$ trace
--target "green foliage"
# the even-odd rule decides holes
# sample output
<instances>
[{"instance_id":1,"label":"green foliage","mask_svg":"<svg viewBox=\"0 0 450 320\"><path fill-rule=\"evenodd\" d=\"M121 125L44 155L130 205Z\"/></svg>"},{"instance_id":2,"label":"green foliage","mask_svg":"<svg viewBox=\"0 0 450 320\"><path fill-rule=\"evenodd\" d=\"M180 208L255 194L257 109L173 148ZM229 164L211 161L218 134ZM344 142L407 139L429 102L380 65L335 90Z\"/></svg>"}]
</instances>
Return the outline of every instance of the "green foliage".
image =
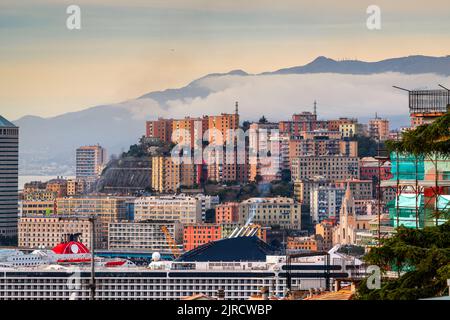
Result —
<instances>
[{"instance_id":1,"label":"green foliage","mask_svg":"<svg viewBox=\"0 0 450 320\"><path fill-rule=\"evenodd\" d=\"M449 113L435 120L433 123L419 126L416 129L404 132L401 141L396 141L390 140L386 142L387 148L391 151L396 151L402 153L410 153L416 155L429 155L437 153L448 155L450 154L450 113Z\"/></svg>"},{"instance_id":2,"label":"green foliage","mask_svg":"<svg viewBox=\"0 0 450 320\"><path fill-rule=\"evenodd\" d=\"M231 201L242 201L254 197L275 197L279 196L284 197L293 197L293 185L289 182L277 181L273 181L270 183L249 183L241 186L237 186L233 187L214 184L207 184L205 187L205 193L211 195L218 195L222 202Z\"/></svg>"},{"instance_id":3,"label":"green foliage","mask_svg":"<svg viewBox=\"0 0 450 320\"><path fill-rule=\"evenodd\" d=\"M291 171L288 169L283 169L281 172L281 179L283 182L287 182L287 183L291 181Z\"/></svg>"},{"instance_id":4,"label":"green foliage","mask_svg":"<svg viewBox=\"0 0 450 320\"><path fill-rule=\"evenodd\" d=\"M215 221L215 209L207 209L205 213L205 222L207 222L214 223Z\"/></svg>"},{"instance_id":5,"label":"green foliage","mask_svg":"<svg viewBox=\"0 0 450 320\"><path fill-rule=\"evenodd\" d=\"M129 157L133 157L137 158L148 157L152 155L170 155L171 150L175 145L172 143L167 143L154 138L149 138L142 136L138 143L130 146L128 151L122 154L122 158Z\"/></svg>"},{"instance_id":6,"label":"green foliage","mask_svg":"<svg viewBox=\"0 0 450 320\"><path fill-rule=\"evenodd\" d=\"M279 183L272 183L270 192L272 196L291 197L293 197L293 185L288 182L282 181Z\"/></svg>"},{"instance_id":7,"label":"green foliage","mask_svg":"<svg viewBox=\"0 0 450 320\"><path fill-rule=\"evenodd\" d=\"M242 130L245 132L249 129L251 122L246 120L244 122L243 120L242 126Z\"/></svg>"},{"instance_id":8,"label":"green foliage","mask_svg":"<svg viewBox=\"0 0 450 320\"><path fill-rule=\"evenodd\" d=\"M375 140L369 137L363 136L355 136L354 138L358 143L358 155L359 157L363 157L376 156L378 152L378 142ZM381 142L379 147L380 151L384 149L384 146L382 142Z\"/></svg>"},{"instance_id":9,"label":"green foliage","mask_svg":"<svg viewBox=\"0 0 450 320\"><path fill-rule=\"evenodd\" d=\"M345 246L341 246L338 250L339 253L344 253L344 254L356 257L362 257L365 253L365 248L360 246L352 245L343 245Z\"/></svg>"},{"instance_id":10,"label":"green foliage","mask_svg":"<svg viewBox=\"0 0 450 320\"><path fill-rule=\"evenodd\" d=\"M378 248L374 248L366 255L364 259L368 264L377 265L384 270L391 270L398 267L398 271L407 271L402 275L394 280L382 282L382 288L375 290L369 290L366 285L366 281L363 281L358 290L358 299L384 299L393 300L418 299L444 295L447 287L446 282L450 277L450 221L439 226L431 227L427 227L423 229L411 229L400 226L397 230L397 234L391 238L383 240L383 245Z\"/></svg>"},{"instance_id":11,"label":"green foliage","mask_svg":"<svg viewBox=\"0 0 450 320\"><path fill-rule=\"evenodd\" d=\"M259 121L260 124L264 124L268 122L268 121L264 115L259 119L258 123Z\"/></svg>"}]
</instances>

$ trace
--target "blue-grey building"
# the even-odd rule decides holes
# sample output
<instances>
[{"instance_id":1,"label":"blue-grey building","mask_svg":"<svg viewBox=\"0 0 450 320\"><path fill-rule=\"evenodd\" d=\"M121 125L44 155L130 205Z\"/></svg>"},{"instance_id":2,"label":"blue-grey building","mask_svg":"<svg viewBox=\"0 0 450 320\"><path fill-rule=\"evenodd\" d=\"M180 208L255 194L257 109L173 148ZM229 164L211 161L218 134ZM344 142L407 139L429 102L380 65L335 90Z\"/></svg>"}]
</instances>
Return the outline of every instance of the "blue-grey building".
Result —
<instances>
[{"instance_id":1,"label":"blue-grey building","mask_svg":"<svg viewBox=\"0 0 450 320\"><path fill-rule=\"evenodd\" d=\"M0 117L0 234L1 238L6 237L8 238L17 236L18 208L18 166L19 128L1 116Z\"/></svg>"}]
</instances>

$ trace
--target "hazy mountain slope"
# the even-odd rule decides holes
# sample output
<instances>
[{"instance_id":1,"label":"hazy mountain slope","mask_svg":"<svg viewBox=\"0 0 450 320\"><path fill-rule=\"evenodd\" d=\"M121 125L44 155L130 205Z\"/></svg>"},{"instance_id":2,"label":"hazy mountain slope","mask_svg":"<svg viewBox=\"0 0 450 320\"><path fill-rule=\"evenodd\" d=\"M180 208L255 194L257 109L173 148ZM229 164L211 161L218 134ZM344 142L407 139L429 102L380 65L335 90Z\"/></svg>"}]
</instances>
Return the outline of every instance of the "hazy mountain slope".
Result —
<instances>
[{"instance_id":1,"label":"hazy mountain slope","mask_svg":"<svg viewBox=\"0 0 450 320\"><path fill-rule=\"evenodd\" d=\"M398 72L406 74L434 73L446 76L450 76L450 56L442 57L413 56L389 59L376 62L368 62L353 60L338 61L321 56L316 59L307 65L281 69L273 72L266 72L263 74L293 74L316 73L326 73L357 74L369 74L389 72Z\"/></svg>"},{"instance_id":2,"label":"hazy mountain slope","mask_svg":"<svg viewBox=\"0 0 450 320\"><path fill-rule=\"evenodd\" d=\"M326 73L360 75L393 72L408 74L434 73L441 76L450 76L450 56L439 57L412 56L401 58L390 59L377 62L349 61L337 61L323 57L319 57L307 65L288 68L256 75L250 75L240 69L224 74L211 74L193 81L185 87L147 93L136 99L117 104L105 105L93 107L77 112L68 113L49 118L43 118L32 116L25 116L13 122L20 127L20 152L21 174L45 173L50 174L63 174L74 167L74 151L79 145L99 143L107 148L110 153L117 153L128 148L131 143L135 143L140 136L145 133L145 120L157 118L159 116L170 116L170 112L174 102L194 101L200 101L221 90L220 85L205 85L206 81L220 83L221 79L238 82L247 77L257 77L273 75L281 76L286 75L286 81L291 81L290 74L309 74ZM265 112L259 108L252 111L256 118ZM182 114L190 115L190 110L184 110L183 103L179 103ZM204 113L209 113L214 105L210 104L205 107ZM279 87L269 87L261 89L268 91L272 90L277 91ZM291 106L299 107L298 101L288 101ZM318 100L324 94L329 94L324 87L324 92L317 95ZM399 122L404 123L405 118L399 116ZM289 118L290 114L283 114L281 118ZM326 110L322 109L322 114L326 117ZM251 101L253 97L247 97L247 101ZM235 96L238 101L242 96ZM429 86L437 83L428 83Z\"/></svg>"}]
</instances>

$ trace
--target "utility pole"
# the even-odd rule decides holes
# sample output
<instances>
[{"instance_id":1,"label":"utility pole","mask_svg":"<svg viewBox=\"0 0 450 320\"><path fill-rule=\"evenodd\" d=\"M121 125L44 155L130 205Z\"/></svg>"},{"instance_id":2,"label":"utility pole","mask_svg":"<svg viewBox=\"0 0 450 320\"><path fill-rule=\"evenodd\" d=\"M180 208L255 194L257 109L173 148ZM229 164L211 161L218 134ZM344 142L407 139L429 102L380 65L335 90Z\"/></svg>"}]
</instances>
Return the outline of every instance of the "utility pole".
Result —
<instances>
[{"instance_id":1,"label":"utility pole","mask_svg":"<svg viewBox=\"0 0 450 320\"><path fill-rule=\"evenodd\" d=\"M97 217L95 216L97 215L93 214L87 217L89 222L90 222L91 228L91 278L88 287L90 290L90 296L89 300L95 300L95 291L96 287L95 274L95 252L96 234L95 229L96 225L95 221ZM82 217L72 216L74 217L60 217L60 219L65 220L75 220L86 219L86 216ZM74 209L74 212L77 213L79 212L79 209Z\"/></svg>"},{"instance_id":2,"label":"utility pole","mask_svg":"<svg viewBox=\"0 0 450 320\"><path fill-rule=\"evenodd\" d=\"M95 215L89 216L89 220L91 224L91 244L92 242L91 249L91 277L89 286L90 290L90 300L95 300L96 283L95 278L95 238L96 234L95 229L95 219L96 219Z\"/></svg>"}]
</instances>

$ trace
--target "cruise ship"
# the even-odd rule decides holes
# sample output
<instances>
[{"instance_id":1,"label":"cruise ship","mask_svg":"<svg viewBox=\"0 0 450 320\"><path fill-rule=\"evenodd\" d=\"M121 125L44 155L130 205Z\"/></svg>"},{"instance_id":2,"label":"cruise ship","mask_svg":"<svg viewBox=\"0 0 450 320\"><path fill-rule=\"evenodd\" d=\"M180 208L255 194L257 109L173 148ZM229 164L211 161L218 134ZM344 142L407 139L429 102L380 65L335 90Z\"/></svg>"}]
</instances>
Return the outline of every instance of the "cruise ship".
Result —
<instances>
[{"instance_id":1,"label":"cruise ship","mask_svg":"<svg viewBox=\"0 0 450 320\"><path fill-rule=\"evenodd\" d=\"M245 300L260 292L261 288L266 288L273 297L284 297L289 290L330 289L334 280L339 279L343 281L363 269L362 261L338 252L338 246L323 254L310 253L295 255L280 255L270 246L256 237L237 237L215 241L199 247L184 254L174 261L162 261L158 253L153 254L152 261L147 267L141 267L128 263L117 265L112 269L105 264L97 264L95 271L95 299L103 300L158 300L179 299L200 294L210 296L216 296L218 292L224 293L224 299ZM23 266L0 264L0 300L63 300L67 299L78 300L90 299L91 289L91 271L89 263L70 264L49 263L37 265Z\"/></svg>"}]
</instances>

